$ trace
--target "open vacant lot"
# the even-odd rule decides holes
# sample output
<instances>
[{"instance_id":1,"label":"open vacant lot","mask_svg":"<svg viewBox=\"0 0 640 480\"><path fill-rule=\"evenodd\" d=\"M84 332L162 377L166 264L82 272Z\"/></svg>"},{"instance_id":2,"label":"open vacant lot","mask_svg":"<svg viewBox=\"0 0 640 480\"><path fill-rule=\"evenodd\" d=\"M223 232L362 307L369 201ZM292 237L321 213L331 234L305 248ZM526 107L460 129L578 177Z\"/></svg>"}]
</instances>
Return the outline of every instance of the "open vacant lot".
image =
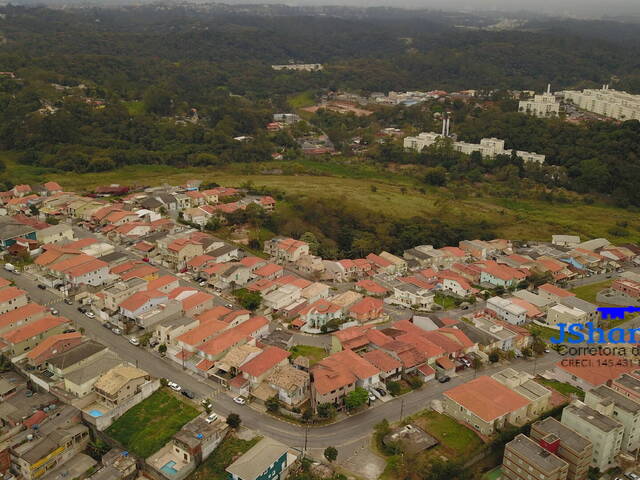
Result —
<instances>
[{"instance_id":1,"label":"open vacant lot","mask_svg":"<svg viewBox=\"0 0 640 480\"><path fill-rule=\"evenodd\" d=\"M238 457L247 451L259 441L262 437L256 437L250 440L245 440L239 439L234 436L229 435L223 441L213 452L186 480L226 480L227 476L225 469Z\"/></svg>"},{"instance_id":2,"label":"open vacant lot","mask_svg":"<svg viewBox=\"0 0 640 480\"><path fill-rule=\"evenodd\" d=\"M144 459L159 449L184 425L197 416L199 412L195 407L184 402L166 389L160 389L148 398L129 410L121 417L107 430L108 434L123 444L126 448Z\"/></svg>"}]
</instances>

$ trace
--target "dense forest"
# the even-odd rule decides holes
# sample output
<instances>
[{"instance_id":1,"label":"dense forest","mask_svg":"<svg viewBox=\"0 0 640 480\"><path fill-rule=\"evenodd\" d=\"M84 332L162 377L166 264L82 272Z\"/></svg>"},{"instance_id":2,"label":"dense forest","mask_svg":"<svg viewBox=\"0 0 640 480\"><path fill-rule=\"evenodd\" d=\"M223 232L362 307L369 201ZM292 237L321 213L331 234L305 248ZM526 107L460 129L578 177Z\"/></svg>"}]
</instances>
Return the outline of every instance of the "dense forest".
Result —
<instances>
[{"instance_id":1,"label":"dense forest","mask_svg":"<svg viewBox=\"0 0 640 480\"><path fill-rule=\"evenodd\" d=\"M619 205L640 205L640 194L634 186L640 182L640 126L639 122L570 124L559 120L536 119L515 113L516 104L500 94L507 89L541 89L550 81L556 89L588 87L610 82L616 88L640 92L640 27L629 24L532 19L521 30L493 31L479 30L490 20L432 12L408 12L398 9L303 9L281 6L230 7L226 6L148 6L113 8L54 9L8 6L0 8L0 71L16 74L0 76L0 149L18 152L18 162L46 169L85 172L104 171L131 164L165 164L177 166L213 166L236 162L270 161L274 152L283 151L288 159L300 154L293 135L286 132L267 134L265 127L274 112L291 110L290 97L306 91L312 99L337 89L358 92L472 88L491 92L488 102L432 102L412 107L380 108L366 118L321 111L309 118L310 128L322 129L343 153L349 156L352 137L359 136L372 146L364 158L380 164L417 163L429 169L423 181L437 186L457 181L512 181L523 178L550 187L563 187L583 193L610 194ZM473 142L484 136L504 137L509 147L547 154L544 167L525 166L516 158L485 159L459 156L446 143L421 153L404 152L398 141L375 144L375 133L382 127L399 126L409 133L439 128L434 113L451 113L456 136ZM324 63L322 72L275 72L270 65L292 61ZM11 176L0 174L0 180L10 185ZM249 135L252 141L234 140Z\"/></svg>"}]
</instances>

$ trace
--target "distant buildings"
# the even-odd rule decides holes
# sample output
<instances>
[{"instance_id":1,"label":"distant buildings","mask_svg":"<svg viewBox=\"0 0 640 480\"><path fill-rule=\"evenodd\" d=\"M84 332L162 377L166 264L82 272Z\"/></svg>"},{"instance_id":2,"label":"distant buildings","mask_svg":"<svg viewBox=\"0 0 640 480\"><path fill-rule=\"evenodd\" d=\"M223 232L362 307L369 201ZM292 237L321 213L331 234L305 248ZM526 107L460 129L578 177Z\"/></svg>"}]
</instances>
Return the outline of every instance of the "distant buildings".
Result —
<instances>
[{"instance_id":1,"label":"distant buildings","mask_svg":"<svg viewBox=\"0 0 640 480\"><path fill-rule=\"evenodd\" d=\"M549 84L547 91L540 95L535 95L533 99L523 100L519 102L519 111L531 115L539 117L556 117L559 115L560 103L556 98L554 94L551 93Z\"/></svg>"},{"instance_id":2,"label":"distant buildings","mask_svg":"<svg viewBox=\"0 0 640 480\"><path fill-rule=\"evenodd\" d=\"M633 95L623 91L610 90L608 84L599 89L586 89L582 91L564 91L565 100L571 100L577 107L600 115L618 120L625 120L640 119L640 95Z\"/></svg>"},{"instance_id":3,"label":"distant buildings","mask_svg":"<svg viewBox=\"0 0 640 480\"><path fill-rule=\"evenodd\" d=\"M504 149L504 140L494 138L482 138L479 144L470 143L462 141L453 141L453 150L469 155L477 151L484 157L494 157L498 155L512 155L515 151ZM409 136L404 139L404 148L414 150L420 152L426 147L433 145L439 140L444 138L448 138L446 134L440 134L432 132L423 132L416 136ZM526 162L544 163L545 159L545 155L529 152L516 150L515 154Z\"/></svg>"},{"instance_id":4,"label":"distant buildings","mask_svg":"<svg viewBox=\"0 0 640 480\"><path fill-rule=\"evenodd\" d=\"M292 64L272 65L272 69L278 71L283 70L302 71L306 71L311 72L323 70L323 65L316 63L314 64Z\"/></svg>"}]
</instances>

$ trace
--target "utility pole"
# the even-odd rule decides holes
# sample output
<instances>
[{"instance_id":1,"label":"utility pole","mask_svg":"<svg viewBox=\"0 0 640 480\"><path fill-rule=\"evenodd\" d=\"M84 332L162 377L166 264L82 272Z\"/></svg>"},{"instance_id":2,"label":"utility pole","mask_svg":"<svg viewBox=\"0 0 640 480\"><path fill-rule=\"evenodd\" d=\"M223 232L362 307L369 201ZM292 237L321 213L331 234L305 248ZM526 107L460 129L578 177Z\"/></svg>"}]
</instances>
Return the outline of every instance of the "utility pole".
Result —
<instances>
[{"instance_id":1,"label":"utility pole","mask_svg":"<svg viewBox=\"0 0 640 480\"><path fill-rule=\"evenodd\" d=\"M403 418L404 404L404 399L401 399L400 417L400 421L401 423Z\"/></svg>"},{"instance_id":2,"label":"utility pole","mask_svg":"<svg viewBox=\"0 0 640 480\"><path fill-rule=\"evenodd\" d=\"M306 456L308 439L308 432L309 426L308 421L309 420L305 421L305 436L304 441L303 456L303 460Z\"/></svg>"}]
</instances>

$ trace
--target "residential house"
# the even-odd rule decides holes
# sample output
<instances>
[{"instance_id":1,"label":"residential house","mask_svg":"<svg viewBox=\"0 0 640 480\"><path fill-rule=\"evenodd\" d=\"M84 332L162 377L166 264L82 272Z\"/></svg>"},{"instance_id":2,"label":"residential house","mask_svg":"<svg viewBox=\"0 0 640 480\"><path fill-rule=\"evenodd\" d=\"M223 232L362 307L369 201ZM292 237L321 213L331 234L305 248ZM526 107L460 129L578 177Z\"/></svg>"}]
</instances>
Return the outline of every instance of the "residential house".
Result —
<instances>
[{"instance_id":1,"label":"residential house","mask_svg":"<svg viewBox=\"0 0 640 480\"><path fill-rule=\"evenodd\" d=\"M551 284L547 283L538 287L538 294L544 298L548 299L549 301L558 302L563 299L569 297L575 296L575 294L566 290Z\"/></svg>"},{"instance_id":2,"label":"residential house","mask_svg":"<svg viewBox=\"0 0 640 480\"><path fill-rule=\"evenodd\" d=\"M288 363L277 367L266 376L265 383L275 391L280 401L289 408L293 408L302 404L309 399L310 377L309 373L294 367Z\"/></svg>"},{"instance_id":3,"label":"residential house","mask_svg":"<svg viewBox=\"0 0 640 480\"><path fill-rule=\"evenodd\" d=\"M323 359L311 368L312 386L312 405L315 410L319 404L331 403L338 409L342 409L346 395L357 387L367 388L376 385L380 380L380 370L352 351L348 350L343 350Z\"/></svg>"},{"instance_id":4,"label":"residential house","mask_svg":"<svg viewBox=\"0 0 640 480\"><path fill-rule=\"evenodd\" d=\"M16 287L11 286L0 290L0 315L1 315L24 306L28 303L27 292Z\"/></svg>"},{"instance_id":5,"label":"residential house","mask_svg":"<svg viewBox=\"0 0 640 480\"><path fill-rule=\"evenodd\" d=\"M508 424L515 425L523 425L528 419L527 411L530 401L489 376L481 376L444 392L443 409L445 413L458 420L467 424L484 435L490 435L503 428Z\"/></svg>"},{"instance_id":6,"label":"residential house","mask_svg":"<svg viewBox=\"0 0 640 480\"><path fill-rule=\"evenodd\" d=\"M530 419L537 418L545 412L551 407L551 400L552 392L539 383L534 380L534 376L526 372L521 371L517 371L511 368L507 368L493 375L491 377L524 397L530 402L528 407L527 414Z\"/></svg>"},{"instance_id":7,"label":"residential house","mask_svg":"<svg viewBox=\"0 0 640 480\"><path fill-rule=\"evenodd\" d=\"M140 392L140 387L149 381L150 377L148 373L131 365L119 365L106 372L94 385L94 390L100 403L112 409L128 402L136 395Z\"/></svg>"},{"instance_id":8,"label":"residential house","mask_svg":"<svg viewBox=\"0 0 640 480\"><path fill-rule=\"evenodd\" d=\"M278 262L295 262L299 260L301 256L309 254L309 245L304 242L290 238L277 237L275 238L264 242L264 252L268 254Z\"/></svg>"},{"instance_id":9,"label":"residential house","mask_svg":"<svg viewBox=\"0 0 640 480\"><path fill-rule=\"evenodd\" d=\"M299 313L299 319L293 322L293 326L301 326L305 325L308 328L318 330L320 329L330 321L340 319L343 314L342 308L329 300L321 299L303 308Z\"/></svg>"},{"instance_id":10,"label":"residential house","mask_svg":"<svg viewBox=\"0 0 640 480\"><path fill-rule=\"evenodd\" d=\"M280 479L286 478L288 471L297 460L297 456L285 445L270 438L264 438L255 445L226 468L227 476L229 480L263 480L275 478Z\"/></svg>"},{"instance_id":11,"label":"residential house","mask_svg":"<svg viewBox=\"0 0 640 480\"><path fill-rule=\"evenodd\" d=\"M356 303L350 306L348 310L348 315L355 320L361 323L364 323L382 320L384 313L384 303L382 300L371 297L365 297Z\"/></svg>"},{"instance_id":12,"label":"residential house","mask_svg":"<svg viewBox=\"0 0 640 480\"><path fill-rule=\"evenodd\" d=\"M502 320L515 325L524 325L527 321L527 310L510 299L495 296L488 299L486 305L486 310L490 312Z\"/></svg>"},{"instance_id":13,"label":"residential house","mask_svg":"<svg viewBox=\"0 0 640 480\"><path fill-rule=\"evenodd\" d=\"M393 294L390 298L391 302L410 308L414 308L420 310L430 310L434 303L435 296L433 292L424 288L421 288L415 285L402 283L393 287Z\"/></svg>"},{"instance_id":14,"label":"residential house","mask_svg":"<svg viewBox=\"0 0 640 480\"><path fill-rule=\"evenodd\" d=\"M74 240L74 233L72 228L69 224L61 223L60 224L47 227L36 232L36 240L43 244L56 243Z\"/></svg>"},{"instance_id":15,"label":"residential house","mask_svg":"<svg viewBox=\"0 0 640 480\"><path fill-rule=\"evenodd\" d=\"M516 286L520 282L526 278L528 275L520 270L509 267L505 265L501 265L494 261L491 260L485 261L479 266L483 269L480 276L480 282L507 288Z\"/></svg>"},{"instance_id":16,"label":"residential house","mask_svg":"<svg viewBox=\"0 0 640 480\"><path fill-rule=\"evenodd\" d=\"M70 323L68 319L62 317L46 316L26 325L19 327L13 329L0 335L0 339L3 345L1 350L6 356L13 357L19 355L33 348L48 337L62 333L70 327Z\"/></svg>"},{"instance_id":17,"label":"residential house","mask_svg":"<svg viewBox=\"0 0 640 480\"><path fill-rule=\"evenodd\" d=\"M81 332L70 332L49 336L29 351L26 356L27 363L33 367L38 367L50 358L58 354L63 353L80 344L83 340Z\"/></svg>"},{"instance_id":18,"label":"residential house","mask_svg":"<svg viewBox=\"0 0 640 480\"><path fill-rule=\"evenodd\" d=\"M546 322L550 325L557 325L562 324L569 325L577 323L585 324L588 320L586 312L576 308L566 306L561 303L549 308L547 312Z\"/></svg>"},{"instance_id":19,"label":"residential house","mask_svg":"<svg viewBox=\"0 0 640 480\"><path fill-rule=\"evenodd\" d=\"M572 248L578 246L580 243L580 236L570 235L552 235L552 244L557 246L568 247Z\"/></svg>"}]
</instances>

